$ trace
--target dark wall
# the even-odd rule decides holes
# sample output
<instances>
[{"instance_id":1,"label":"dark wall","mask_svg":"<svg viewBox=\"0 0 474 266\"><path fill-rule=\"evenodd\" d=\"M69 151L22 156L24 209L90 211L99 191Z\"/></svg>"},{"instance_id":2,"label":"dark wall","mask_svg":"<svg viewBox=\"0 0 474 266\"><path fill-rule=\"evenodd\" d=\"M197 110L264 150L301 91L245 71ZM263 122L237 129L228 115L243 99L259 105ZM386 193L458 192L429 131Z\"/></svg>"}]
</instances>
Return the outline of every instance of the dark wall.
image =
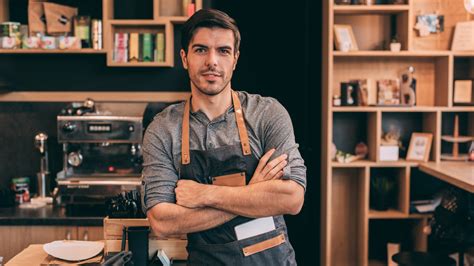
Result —
<instances>
[{"instance_id":1,"label":"dark wall","mask_svg":"<svg viewBox=\"0 0 474 266\"><path fill-rule=\"evenodd\" d=\"M321 107L321 70L322 2L318 1L302 0L287 2L271 1L252 1L248 0L228 1L222 1L212 1L215 7L226 12L237 21L242 36L241 53L237 69L234 74L232 84L235 89L241 89L277 98L288 110L294 125L296 140L300 145L300 149L308 169L308 186L303 211L297 216L286 216L291 242L296 251L298 264L303 265L319 265L319 246L320 173Z\"/></svg>"},{"instance_id":2,"label":"dark wall","mask_svg":"<svg viewBox=\"0 0 474 266\"><path fill-rule=\"evenodd\" d=\"M300 215L286 217L292 244L295 248L299 265L319 265L320 189L321 89L321 51L322 5L321 1L299 0L290 2L242 0L238 1L212 0L205 3L224 11L236 19L242 33L241 55L232 82L233 88L276 98L287 108L292 119L297 141L308 169L308 184L304 206ZM179 60L178 53L180 32L176 32L176 68L107 68L104 55L0 55L0 77L12 83L16 90L86 90L175 91L184 91L189 90L188 80ZM35 131L46 130L51 136L55 136L55 116L63 104L51 103L21 104L0 104L0 182L4 184L13 176L24 175L35 175L39 162L39 157L33 147L33 138ZM53 168L58 166L57 162L51 162Z\"/></svg>"}]
</instances>

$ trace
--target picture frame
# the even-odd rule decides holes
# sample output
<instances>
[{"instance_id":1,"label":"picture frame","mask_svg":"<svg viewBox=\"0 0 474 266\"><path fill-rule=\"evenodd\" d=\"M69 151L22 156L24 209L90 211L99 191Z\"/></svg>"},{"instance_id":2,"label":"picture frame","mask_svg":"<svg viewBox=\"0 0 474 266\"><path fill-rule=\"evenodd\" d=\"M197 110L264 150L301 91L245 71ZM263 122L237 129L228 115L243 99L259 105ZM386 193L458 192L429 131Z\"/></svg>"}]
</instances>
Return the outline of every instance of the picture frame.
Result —
<instances>
[{"instance_id":1,"label":"picture frame","mask_svg":"<svg viewBox=\"0 0 474 266\"><path fill-rule=\"evenodd\" d=\"M377 80L376 85L377 83L377 106L397 106L401 105L401 98L400 83L399 79L384 79L382 80Z\"/></svg>"},{"instance_id":2,"label":"picture frame","mask_svg":"<svg viewBox=\"0 0 474 266\"><path fill-rule=\"evenodd\" d=\"M412 133L408 150L406 157L406 161L411 161L426 162L428 161L431 148L433 135L430 133Z\"/></svg>"},{"instance_id":3,"label":"picture frame","mask_svg":"<svg viewBox=\"0 0 474 266\"><path fill-rule=\"evenodd\" d=\"M338 24L334 24L334 38L336 50L343 51L357 51L359 50L351 25Z\"/></svg>"}]
</instances>

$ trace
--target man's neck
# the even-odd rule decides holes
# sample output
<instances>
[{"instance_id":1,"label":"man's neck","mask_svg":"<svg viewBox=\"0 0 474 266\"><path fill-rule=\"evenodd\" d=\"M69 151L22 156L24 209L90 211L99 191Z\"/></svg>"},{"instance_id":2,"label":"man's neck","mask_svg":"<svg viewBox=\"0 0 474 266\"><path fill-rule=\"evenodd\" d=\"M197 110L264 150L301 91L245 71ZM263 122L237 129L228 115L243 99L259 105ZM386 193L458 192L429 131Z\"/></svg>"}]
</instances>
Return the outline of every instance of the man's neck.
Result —
<instances>
[{"instance_id":1,"label":"man's neck","mask_svg":"<svg viewBox=\"0 0 474 266\"><path fill-rule=\"evenodd\" d=\"M217 95L211 96L202 93L198 90L194 88L192 91L191 107L194 112L199 110L203 112L209 119L211 121L225 113L232 103L231 90L230 86L222 91L222 92Z\"/></svg>"}]
</instances>

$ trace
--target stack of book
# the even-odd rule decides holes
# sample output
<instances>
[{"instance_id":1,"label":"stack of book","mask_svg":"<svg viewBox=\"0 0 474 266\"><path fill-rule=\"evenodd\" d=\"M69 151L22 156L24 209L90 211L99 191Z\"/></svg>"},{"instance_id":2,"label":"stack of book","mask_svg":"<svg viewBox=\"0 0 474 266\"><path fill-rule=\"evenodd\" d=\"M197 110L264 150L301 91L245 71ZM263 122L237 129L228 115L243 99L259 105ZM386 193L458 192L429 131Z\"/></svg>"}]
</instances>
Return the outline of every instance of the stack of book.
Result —
<instances>
[{"instance_id":1,"label":"stack of book","mask_svg":"<svg viewBox=\"0 0 474 266\"><path fill-rule=\"evenodd\" d=\"M150 33L115 33L114 40L114 51L113 58L114 62L122 63L135 62L165 62L165 38L164 33L158 33L154 34Z\"/></svg>"}]
</instances>

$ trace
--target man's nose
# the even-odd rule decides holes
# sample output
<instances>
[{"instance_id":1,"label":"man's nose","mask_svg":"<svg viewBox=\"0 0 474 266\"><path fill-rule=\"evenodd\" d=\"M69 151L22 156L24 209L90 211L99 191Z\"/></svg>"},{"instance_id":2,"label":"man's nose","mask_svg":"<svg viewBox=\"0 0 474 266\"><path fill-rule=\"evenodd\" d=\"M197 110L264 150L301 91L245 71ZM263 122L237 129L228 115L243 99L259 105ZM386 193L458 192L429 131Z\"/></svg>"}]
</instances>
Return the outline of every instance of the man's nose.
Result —
<instances>
[{"instance_id":1,"label":"man's nose","mask_svg":"<svg viewBox=\"0 0 474 266\"><path fill-rule=\"evenodd\" d=\"M206 61L207 65L210 66L217 66L218 59L216 51L212 50L210 50L207 56Z\"/></svg>"}]
</instances>

